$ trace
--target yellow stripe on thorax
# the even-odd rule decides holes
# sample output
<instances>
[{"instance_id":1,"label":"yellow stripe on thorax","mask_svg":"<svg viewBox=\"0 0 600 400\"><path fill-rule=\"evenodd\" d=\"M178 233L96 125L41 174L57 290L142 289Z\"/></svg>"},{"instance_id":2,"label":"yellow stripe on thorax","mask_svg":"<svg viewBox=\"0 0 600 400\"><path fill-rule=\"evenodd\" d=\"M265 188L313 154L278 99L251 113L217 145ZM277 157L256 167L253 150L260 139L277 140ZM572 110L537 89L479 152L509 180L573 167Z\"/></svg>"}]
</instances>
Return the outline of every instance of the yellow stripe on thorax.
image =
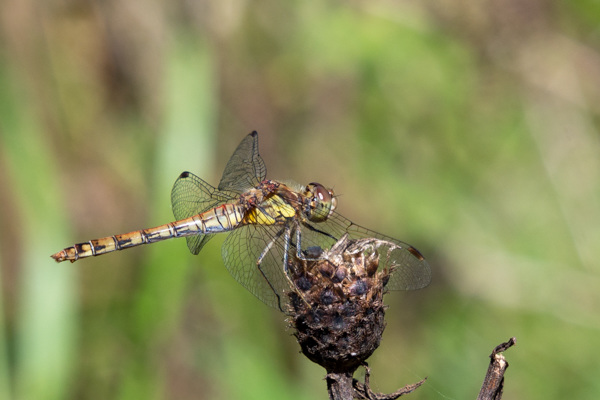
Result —
<instances>
[{"instance_id":1,"label":"yellow stripe on thorax","mask_svg":"<svg viewBox=\"0 0 600 400\"><path fill-rule=\"evenodd\" d=\"M271 225L283 222L288 218L295 216L296 210L293 206L286 202L279 196L276 195L265 201L258 207L251 209L246 216L245 222L251 224Z\"/></svg>"}]
</instances>

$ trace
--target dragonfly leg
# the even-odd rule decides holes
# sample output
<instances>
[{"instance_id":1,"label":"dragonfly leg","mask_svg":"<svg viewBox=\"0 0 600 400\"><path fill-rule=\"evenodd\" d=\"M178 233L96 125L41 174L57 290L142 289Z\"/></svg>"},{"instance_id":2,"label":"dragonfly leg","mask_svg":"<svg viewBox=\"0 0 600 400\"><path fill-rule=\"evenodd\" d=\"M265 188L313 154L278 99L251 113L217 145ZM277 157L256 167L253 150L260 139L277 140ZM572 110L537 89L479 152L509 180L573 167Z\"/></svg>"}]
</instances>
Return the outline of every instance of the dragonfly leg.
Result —
<instances>
[{"instance_id":1,"label":"dragonfly leg","mask_svg":"<svg viewBox=\"0 0 600 400\"><path fill-rule=\"evenodd\" d=\"M304 260L308 259L302 254L301 237L301 231L297 226L296 231L296 255L299 259Z\"/></svg>"},{"instance_id":2,"label":"dragonfly leg","mask_svg":"<svg viewBox=\"0 0 600 400\"><path fill-rule=\"evenodd\" d=\"M323 259L322 257L313 257L307 256L303 253L302 249L301 240L301 231L298 226L296 229L296 257L304 261L317 261ZM321 234L330 238L336 242L339 239L326 232L320 230L307 223L302 223L303 226L312 231ZM320 249L321 253L326 249Z\"/></svg>"},{"instance_id":3,"label":"dragonfly leg","mask_svg":"<svg viewBox=\"0 0 600 400\"><path fill-rule=\"evenodd\" d=\"M288 269L289 261L289 256L291 237L291 227L287 226L285 229L284 242L284 257L283 262L284 270L284 274L286 277L292 288L298 288L295 284L291 279L289 275L289 267ZM307 306L311 308L310 304L306 300L300 290L296 290L296 292ZM297 245L297 258L301 260L306 260L301 254L301 246ZM299 244L300 236L300 231L296 227L297 237L297 244Z\"/></svg>"}]
</instances>

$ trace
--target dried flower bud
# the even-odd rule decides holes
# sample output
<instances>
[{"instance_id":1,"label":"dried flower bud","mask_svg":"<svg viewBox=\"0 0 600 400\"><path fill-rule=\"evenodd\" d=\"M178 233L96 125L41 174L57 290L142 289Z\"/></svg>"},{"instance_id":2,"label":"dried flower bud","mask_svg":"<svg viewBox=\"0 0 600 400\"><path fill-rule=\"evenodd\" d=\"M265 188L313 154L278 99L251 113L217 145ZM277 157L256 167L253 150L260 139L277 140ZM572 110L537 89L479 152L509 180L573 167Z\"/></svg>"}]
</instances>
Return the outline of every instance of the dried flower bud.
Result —
<instances>
[{"instance_id":1,"label":"dried flower bud","mask_svg":"<svg viewBox=\"0 0 600 400\"><path fill-rule=\"evenodd\" d=\"M383 302L384 287L388 280L391 271L387 270L378 271L379 261L378 248L385 246L389 250L395 244L374 239L349 240L346 235L329 250L310 250L319 257L311 258L305 254L306 259L293 258L289 270L296 289L288 294L290 299L288 314L303 353L310 359L324 367L329 372L353 372L372 354L379 345L385 325L384 317L385 309Z\"/></svg>"}]
</instances>

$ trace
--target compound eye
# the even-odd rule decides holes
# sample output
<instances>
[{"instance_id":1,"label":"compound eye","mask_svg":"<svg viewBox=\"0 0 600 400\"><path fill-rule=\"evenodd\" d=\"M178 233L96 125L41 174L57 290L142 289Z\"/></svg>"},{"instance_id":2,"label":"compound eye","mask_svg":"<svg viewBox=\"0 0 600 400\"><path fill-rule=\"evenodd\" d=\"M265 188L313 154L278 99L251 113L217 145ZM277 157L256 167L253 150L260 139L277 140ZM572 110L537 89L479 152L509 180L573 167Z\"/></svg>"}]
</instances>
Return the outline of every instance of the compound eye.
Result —
<instances>
[{"instance_id":1,"label":"compound eye","mask_svg":"<svg viewBox=\"0 0 600 400\"><path fill-rule=\"evenodd\" d=\"M330 203L332 200L332 196L330 192L323 186L319 184L313 183L314 187L314 193L316 197L316 200L321 202Z\"/></svg>"},{"instance_id":2,"label":"compound eye","mask_svg":"<svg viewBox=\"0 0 600 400\"><path fill-rule=\"evenodd\" d=\"M314 222L321 222L326 220L332 213L336 206L336 201L333 195L333 191L326 189L323 185L316 183L310 183L306 188L306 192L311 200L308 205L308 208L306 212L308 219Z\"/></svg>"}]
</instances>

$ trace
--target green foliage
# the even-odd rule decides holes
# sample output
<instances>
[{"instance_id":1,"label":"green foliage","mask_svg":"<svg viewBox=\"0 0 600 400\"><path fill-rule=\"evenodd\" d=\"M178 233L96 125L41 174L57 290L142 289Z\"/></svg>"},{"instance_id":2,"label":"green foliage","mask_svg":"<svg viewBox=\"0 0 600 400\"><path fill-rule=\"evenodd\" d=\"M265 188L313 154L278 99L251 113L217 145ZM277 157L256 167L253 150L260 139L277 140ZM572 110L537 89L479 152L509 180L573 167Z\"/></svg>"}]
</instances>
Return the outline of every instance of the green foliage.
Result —
<instances>
[{"instance_id":1,"label":"green foliage","mask_svg":"<svg viewBox=\"0 0 600 400\"><path fill-rule=\"evenodd\" d=\"M0 399L78 399L325 398L324 372L301 357L281 314L264 306L229 276L220 257L221 238L214 239L197 257L190 255L182 239L56 266L49 255L72 243L166 223L172 219L169 200L171 186L181 171L189 170L216 185L227 159L241 138L255 128L260 134L260 150L272 178L321 183L336 189L341 212L356 222L416 245L430 261L435 278L430 288L414 293L389 293L388 326L380 349L371 359L373 387L386 392L428 376L429 380L411 398L475 398L487 367L487 357L496 345L514 335L519 343L509 350L505 397L515 399L598 399L598 338L600 201L598 1L572 3L430 4L289 2L273 3L181 3L108 6L81 2L41 5L32 13L15 12L0 35L0 262Z\"/></svg>"}]
</instances>

